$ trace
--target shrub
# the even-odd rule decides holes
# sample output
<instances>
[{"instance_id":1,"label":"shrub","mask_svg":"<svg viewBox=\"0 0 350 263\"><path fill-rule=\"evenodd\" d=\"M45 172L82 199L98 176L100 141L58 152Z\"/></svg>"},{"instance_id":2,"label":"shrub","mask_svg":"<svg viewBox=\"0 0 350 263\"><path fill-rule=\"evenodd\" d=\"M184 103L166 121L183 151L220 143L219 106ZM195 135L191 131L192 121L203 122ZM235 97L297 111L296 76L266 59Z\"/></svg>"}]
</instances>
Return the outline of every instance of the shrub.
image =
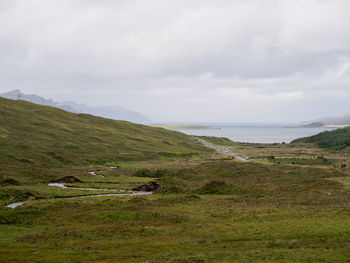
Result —
<instances>
[{"instance_id":1,"label":"shrub","mask_svg":"<svg viewBox=\"0 0 350 263\"><path fill-rule=\"evenodd\" d=\"M200 194L231 194L235 192L236 192L236 188L232 185L224 183L226 182L214 180L209 182L199 189L198 192Z\"/></svg>"}]
</instances>

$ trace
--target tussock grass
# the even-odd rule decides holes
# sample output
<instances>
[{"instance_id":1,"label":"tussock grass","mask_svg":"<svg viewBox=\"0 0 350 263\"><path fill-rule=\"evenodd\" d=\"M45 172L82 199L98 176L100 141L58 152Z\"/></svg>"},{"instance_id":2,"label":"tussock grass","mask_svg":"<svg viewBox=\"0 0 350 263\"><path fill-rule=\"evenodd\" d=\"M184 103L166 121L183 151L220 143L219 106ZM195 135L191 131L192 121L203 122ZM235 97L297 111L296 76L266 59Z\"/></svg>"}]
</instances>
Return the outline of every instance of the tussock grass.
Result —
<instances>
[{"instance_id":1,"label":"tussock grass","mask_svg":"<svg viewBox=\"0 0 350 263\"><path fill-rule=\"evenodd\" d=\"M224 161L215 161L186 168L154 170L140 178L148 179L156 173L164 187L177 186L182 192L172 193L161 191L151 196L133 197L111 197L36 201L15 209L0 209L0 218L5 225L0 226L0 258L16 262L30 261L61 262L91 261L100 262L345 262L350 259L349 246L350 195L344 189L342 184L328 180L332 178L344 177L344 174L324 169L284 166L284 167L251 163L247 164ZM143 174L134 170L134 174Z\"/></svg>"},{"instance_id":2,"label":"tussock grass","mask_svg":"<svg viewBox=\"0 0 350 263\"><path fill-rule=\"evenodd\" d=\"M9 135L0 129L0 137L6 137Z\"/></svg>"}]
</instances>

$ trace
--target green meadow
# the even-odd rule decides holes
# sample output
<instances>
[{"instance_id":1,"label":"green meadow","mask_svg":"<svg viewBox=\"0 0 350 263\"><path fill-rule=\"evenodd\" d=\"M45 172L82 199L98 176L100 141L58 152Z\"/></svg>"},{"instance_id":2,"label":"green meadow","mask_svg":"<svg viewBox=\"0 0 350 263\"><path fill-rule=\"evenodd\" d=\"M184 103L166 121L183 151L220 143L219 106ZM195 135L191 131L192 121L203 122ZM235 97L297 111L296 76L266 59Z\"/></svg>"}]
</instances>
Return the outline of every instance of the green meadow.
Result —
<instances>
[{"instance_id":1,"label":"green meadow","mask_svg":"<svg viewBox=\"0 0 350 263\"><path fill-rule=\"evenodd\" d=\"M233 152L249 157L251 164L229 159L204 147L192 137L177 132L120 121L114 121L87 115L74 114L25 102L0 99L0 191L0 262L172 262L177 263L198 262L350 262L350 256L350 154L347 147L323 148L314 142L303 141L290 144L240 144L224 138L201 137L211 143L229 148ZM115 189L128 191L155 181L160 185L151 195L135 196L116 196L73 198L77 196L106 193L115 193ZM80 182L66 183L66 187L105 189L91 191L80 189L64 189L47 185L51 181L72 175ZM29 198L30 202L12 209L5 206L13 202L24 201Z\"/></svg>"}]
</instances>

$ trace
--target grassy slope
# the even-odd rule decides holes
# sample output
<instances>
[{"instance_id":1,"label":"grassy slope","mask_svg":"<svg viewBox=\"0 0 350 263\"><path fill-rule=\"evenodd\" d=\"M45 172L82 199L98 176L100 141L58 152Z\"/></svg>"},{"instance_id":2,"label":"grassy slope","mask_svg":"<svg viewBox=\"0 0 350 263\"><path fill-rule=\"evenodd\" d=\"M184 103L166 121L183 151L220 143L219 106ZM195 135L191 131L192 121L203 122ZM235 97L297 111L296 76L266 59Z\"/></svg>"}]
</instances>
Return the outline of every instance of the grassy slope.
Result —
<instances>
[{"instance_id":1,"label":"grassy slope","mask_svg":"<svg viewBox=\"0 0 350 263\"><path fill-rule=\"evenodd\" d=\"M350 146L350 127L346 127L348 128L344 128L331 131L326 131L313 136L297 139L292 142L293 143L312 143L320 147L330 149L339 150L344 149Z\"/></svg>"},{"instance_id":2,"label":"grassy slope","mask_svg":"<svg viewBox=\"0 0 350 263\"><path fill-rule=\"evenodd\" d=\"M168 124L153 124L152 127L158 127L168 129L187 129L216 129L208 126L207 126L192 124L178 124L174 125Z\"/></svg>"},{"instance_id":3,"label":"grassy slope","mask_svg":"<svg viewBox=\"0 0 350 263\"><path fill-rule=\"evenodd\" d=\"M92 164L103 164L107 162L114 162L124 160L141 160L156 159L164 157L178 157L196 155L210 152L191 137L180 133L131 123L124 121L117 121L84 114L74 114L50 107L46 107L22 101L16 101L0 98L0 176L5 174L4 170L9 167L13 169L26 168L45 168Z\"/></svg>"},{"instance_id":4,"label":"grassy slope","mask_svg":"<svg viewBox=\"0 0 350 263\"><path fill-rule=\"evenodd\" d=\"M196 136L199 138L205 140L210 143L217 145L232 146L232 145L237 146L235 145L240 145L241 143L234 142L229 139L225 137L221 137L207 136Z\"/></svg>"}]
</instances>

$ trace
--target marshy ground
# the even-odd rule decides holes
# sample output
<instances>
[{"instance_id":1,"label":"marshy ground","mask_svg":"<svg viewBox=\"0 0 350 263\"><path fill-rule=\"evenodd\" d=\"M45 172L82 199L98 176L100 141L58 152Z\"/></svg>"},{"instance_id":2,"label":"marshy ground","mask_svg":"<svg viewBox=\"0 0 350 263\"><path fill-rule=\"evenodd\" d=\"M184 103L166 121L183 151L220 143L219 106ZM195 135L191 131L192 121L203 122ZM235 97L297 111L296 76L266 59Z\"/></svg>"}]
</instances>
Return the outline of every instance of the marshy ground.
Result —
<instances>
[{"instance_id":1,"label":"marshy ground","mask_svg":"<svg viewBox=\"0 0 350 263\"><path fill-rule=\"evenodd\" d=\"M167 158L151 161L118 162L118 170L102 165L68 167L51 171L59 171L57 177L68 173L83 181L67 185L76 187L115 188L129 190L137 186L157 180L161 185L153 195L72 199L49 199L55 197L81 195L81 190L53 188L42 182L29 182L16 177L1 186L0 231L0 262L333 262L350 262L350 200L348 167L340 164L349 163L348 152L327 151L303 145L262 145L227 143L225 147L244 156L248 156L253 162L245 163L234 160L225 160L221 153L193 158ZM24 198L29 194L37 199L16 209L5 208L7 203ZM212 139L210 142L222 147L225 143ZM92 176L87 171L95 171L105 177Z\"/></svg>"}]
</instances>

